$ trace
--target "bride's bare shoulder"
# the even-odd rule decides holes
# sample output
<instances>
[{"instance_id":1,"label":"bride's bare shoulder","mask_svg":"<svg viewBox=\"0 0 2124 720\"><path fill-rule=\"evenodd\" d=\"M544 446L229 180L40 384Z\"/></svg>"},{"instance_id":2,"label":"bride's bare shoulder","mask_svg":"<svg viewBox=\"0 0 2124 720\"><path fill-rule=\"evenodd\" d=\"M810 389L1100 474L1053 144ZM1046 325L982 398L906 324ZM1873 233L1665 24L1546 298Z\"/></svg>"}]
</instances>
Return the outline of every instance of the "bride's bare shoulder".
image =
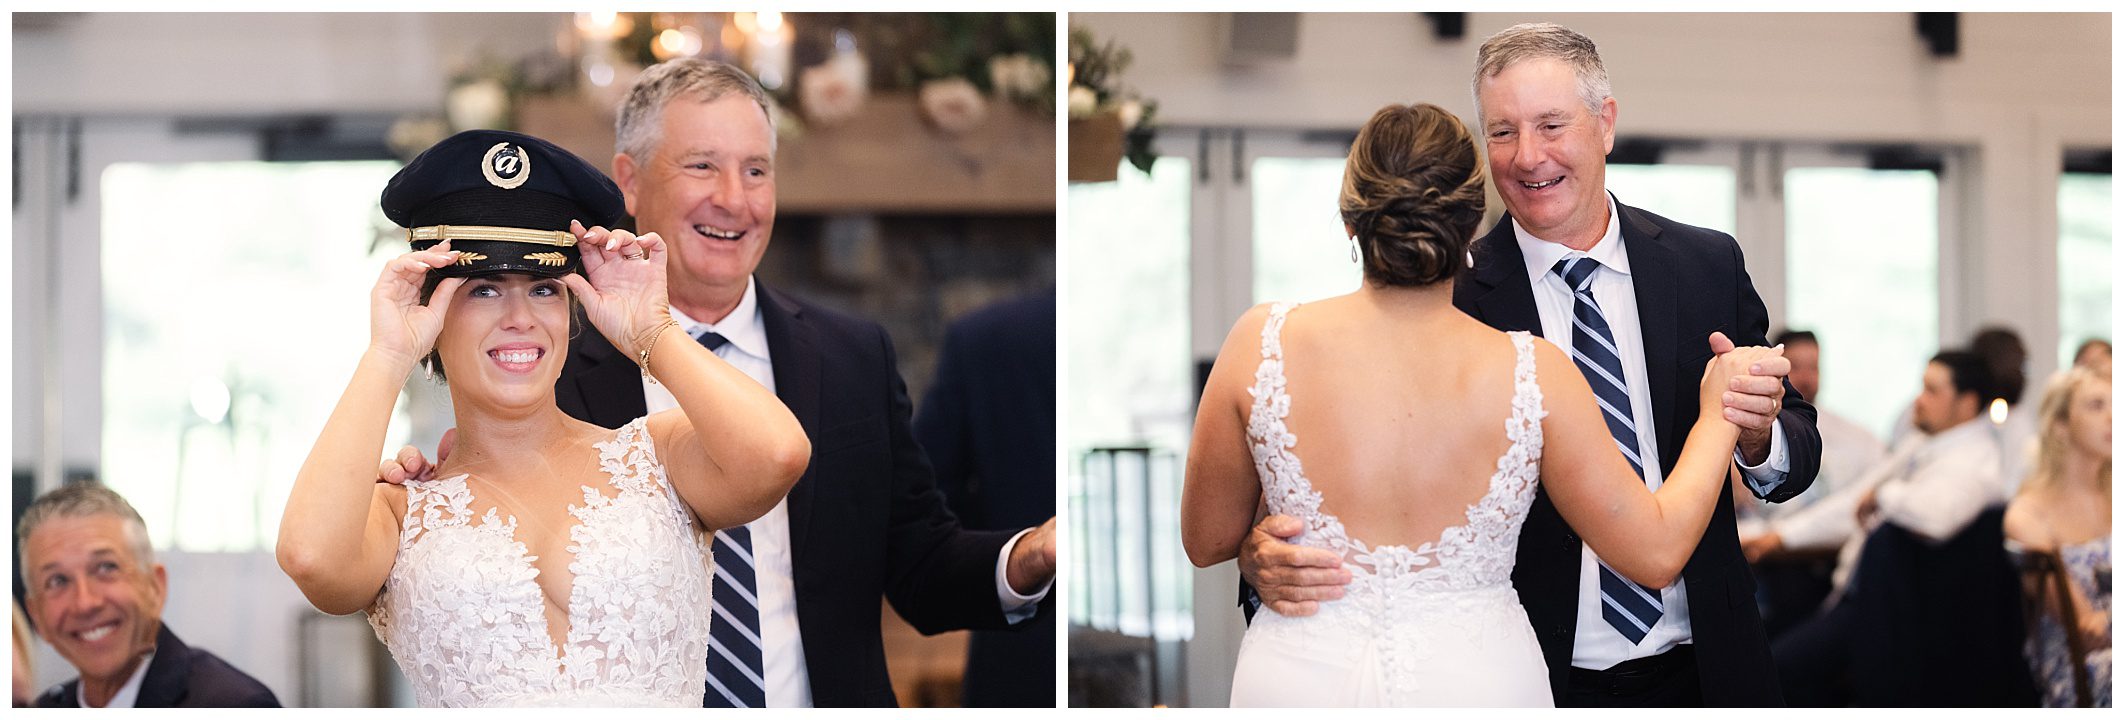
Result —
<instances>
[{"instance_id":1,"label":"bride's bare shoulder","mask_svg":"<svg viewBox=\"0 0 2124 720\"><path fill-rule=\"evenodd\" d=\"M1545 392L1553 393L1556 389L1574 384L1583 385L1584 381L1572 360L1557 345L1535 335L1531 344L1535 361L1536 380Z\"/></svg>"},{"instance_id":2,"label":"bride's bare shoulder","mask_svg":"<svg viewBox=\"0 0 2124 720\"><path fill-rule=\"evenodd\" d=\"M1259 338L1275 303L1263 303L1250 308L1235 321L1222 347L1220 353L1228 357L1240 357L1258 354Z\"/></svg>"}]
</instances>

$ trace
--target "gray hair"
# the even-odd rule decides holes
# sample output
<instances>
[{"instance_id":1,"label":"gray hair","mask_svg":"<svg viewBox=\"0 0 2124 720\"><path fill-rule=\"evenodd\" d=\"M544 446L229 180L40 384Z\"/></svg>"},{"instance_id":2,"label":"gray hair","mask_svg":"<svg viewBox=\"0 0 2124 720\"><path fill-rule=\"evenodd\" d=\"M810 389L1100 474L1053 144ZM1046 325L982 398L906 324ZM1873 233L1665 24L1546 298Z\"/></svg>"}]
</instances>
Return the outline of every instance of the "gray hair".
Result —
<instances>
[{"instance_id":1,"label":"gray hair","mask_svg":"<svg viewBox=\"0 0 2124 720\"><path fill-rule=\"evenodd\" d=\"M111 515L123 520L127 531L127 544L141 568L153 567L154 551L141 516L123 497L99 483L86 482L70 484L40 496L26 508L18 526L17 542L20 573L27 584L30 580L26 555L27 539L45 522L56 519Z\"/></svg>"},{"instance_id":2,"label":"gray hair","mask_svg":"<svg viewBox=\"0 0 2124 720\"><path fill-rule=\"evenodd\" d=\"M722 62L697 58L680 58L653 65L640 73L620 107L615 124L616 150L638 159L647 158L659 143L663 110L675 99L683 97L712 103L732 92L742 93L759 107L765 117L772 121L767 93L750 75L738 68Z\"/></svg>"},{"instance_id":3,"label":"gray hair","mask_svg":"<svg viewBox=\"0 0 2124 720\"><path fill-rule=\"evenodd\" d=\"M1481 81L1495 77L1514 64L1527 60L1550 59L1564 63L1573 69L1580 97L1590 113L1599 114L1603 101L1613 95L1609 78L1594 42L1582 34L1553 23L1526 23L1510 27L1493 35L1483 42L1478 51L1476 70L1471 85L1480 122L1486 124L1488 119L1480 117L1482 112L1479 94Z\"/></svg>"}]
</instances>

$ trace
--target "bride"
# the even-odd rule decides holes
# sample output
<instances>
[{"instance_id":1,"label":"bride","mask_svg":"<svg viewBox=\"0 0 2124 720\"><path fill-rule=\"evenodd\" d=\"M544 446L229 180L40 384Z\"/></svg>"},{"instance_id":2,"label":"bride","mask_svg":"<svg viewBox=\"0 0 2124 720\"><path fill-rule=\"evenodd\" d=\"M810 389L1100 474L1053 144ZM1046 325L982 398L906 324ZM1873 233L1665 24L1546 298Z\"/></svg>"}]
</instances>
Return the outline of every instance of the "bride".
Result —
<instances>
[{"instance_id":1,"label":"bride","mask_svg":"<svg viewBox=\"0 0 2124 720\"><path fill-rule=\"evenodd\" d=\"M471 131L444 141L406 166L384 191L385 214L409 229L416 249L390 261L371 292L371 342L295 482L279 532L278 561L316 608L337 615L364 609L424 706L623 705L701 706L706 686L712 564L703 534L758 518L786 494L808 463L809 443L795 418L773 395L676 329L666 302L666 247L660 237L584 227L568 218L609 219L620 215L621 195L595 168L555 146L517 133ZM674 394L680 407L637 419L616 432L568 418L555 404L554 385L571 339L571 303L579 303L590 324ZM455 450L431 478L394 485L375 482L385 434L398 390L423 357L431 372L448 378L458 433Z\"/></svg>"},{"instance_id":2,"label":"bride","mask_svg":"<svg viewBox=\"0 0 2124 720\"><path fill-rule=\"evenodd\" d=\"M1453 308L1451 284L1483 212L1485 172L1470 134L1456 117L1434 105L1383 107L1359 132L1348 158L1340 205L1345 226L1362 252L1364 282L1355 292L1298 307L1280 303L1253 308L1238 320L1220 352L1200 403L1183 491L1182 536L1191 561L1204 567L1233 558L1261 509L1306 521L1297 543L1338 551L1354 578L1342 600L1323 602L1311 617L1257 614L1240 647L1231 700L1232 706L1552 705L1547 668L1510 578L1522 523L1540 482L1570 525L1621 575L1652 589L1674 582L1712 514L1739 429L1722 419L1720 396L1730 378L1780 350L1742 347L1712 359L1701 381L1701 412L1679 461L1658 492L1650 492L1616 447L1586 379L1562 351L1523 332L1499 333Z\"/></svg>"}]
</instances>

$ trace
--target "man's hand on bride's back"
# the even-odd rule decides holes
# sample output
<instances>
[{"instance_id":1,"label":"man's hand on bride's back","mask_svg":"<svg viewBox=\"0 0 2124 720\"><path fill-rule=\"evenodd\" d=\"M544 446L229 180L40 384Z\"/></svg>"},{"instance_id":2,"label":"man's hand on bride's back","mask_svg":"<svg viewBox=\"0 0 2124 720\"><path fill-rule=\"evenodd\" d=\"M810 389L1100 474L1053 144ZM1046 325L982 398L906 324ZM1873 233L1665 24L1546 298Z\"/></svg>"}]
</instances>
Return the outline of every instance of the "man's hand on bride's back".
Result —
<instances>
[{"instance_id":1,"label":"man's hand on bride's back","mask_svg":"<svg viewBox=\"0 0 2124 720\"><path fill-rule=\"evenodd\" d=\"M1336 553L1320 548L1298 545L1291 542L1303 529L1303 523L1292 516L1270 515L1254 526L1241 546L1238 561L1243 578L1254 587L1266 606L1283 616L1306 616L1317 612L1319 602L1341 598L1351 576Z\"/></svg>"},{"instance_id":2,"label":"man's hand on bride's back","mask_svg":"<svg viewBox=\"0 0 2124 720\"><path fill-rule=\"evenodd\" d=\"M444 433L438 444L438 456L431 464L416 446L407 445L393 458L383 460L379 467L378 482L401 485L408 481L426 481L435 479L437 467L445 461L454 446L455 428L451 428Z\"/></svg>"}]
</instances>

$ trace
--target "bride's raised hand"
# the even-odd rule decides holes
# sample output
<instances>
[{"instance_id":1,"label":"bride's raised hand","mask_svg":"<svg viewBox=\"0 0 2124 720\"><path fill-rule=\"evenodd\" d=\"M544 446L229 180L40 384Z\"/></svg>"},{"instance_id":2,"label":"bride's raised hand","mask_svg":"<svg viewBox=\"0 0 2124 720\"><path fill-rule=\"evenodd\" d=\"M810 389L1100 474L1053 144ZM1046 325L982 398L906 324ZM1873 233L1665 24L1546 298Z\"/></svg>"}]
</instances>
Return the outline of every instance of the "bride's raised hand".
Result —
<instances>
[{"instance_id":1,"label":"bride's raised hand","mask_svg":"<svg viewBox=\"0 0 2124 720\"><path fill-rule=\"evenodd\" d=\"M426 250L412 251L394 258L387 263L371 294L372 327L370 349L394 363L402 364L408 369L431 351L455 292L464 282L464 278L449 278L441 281L425 306L420 301L420 290L429 272L455 263L458 255L443 241Z\"/></svg>"},{"instance_id":2,"label":"bride's raised hand","mask_svg":"<svg viewBox=\"0 0 2124 720\"><path fill-rule=\"evenodd\" d=\"M1780 345L1775 347L1737 347L1718 354L1708 361L1700 385L1700 416L1723 417L1732 380L1736 376L1750 375L1757 364L1765 360L1783 356L1784 347ZM1731 342L1722 333L1715 332L1709 337L1712 348L1731 347Z\"/></svg>"},{"instance_id":3,"label":"bride's raised hand","mask_svg":"<svg viewBox=\"0 0 2124 720\"><path fill-rule=\"evenodd\" d=\"M670 319L666 286L667 245L656 233L637 236L627 230L611 230L601 227L586 228L578 222L571 222L571 230L577 237L584 269L583 275L570 274L562 278L583 305L586 317L615 347L631 357L638 356L640 350L634 343L649 340L643 335Z\"/></svg>"}]
</instances>

